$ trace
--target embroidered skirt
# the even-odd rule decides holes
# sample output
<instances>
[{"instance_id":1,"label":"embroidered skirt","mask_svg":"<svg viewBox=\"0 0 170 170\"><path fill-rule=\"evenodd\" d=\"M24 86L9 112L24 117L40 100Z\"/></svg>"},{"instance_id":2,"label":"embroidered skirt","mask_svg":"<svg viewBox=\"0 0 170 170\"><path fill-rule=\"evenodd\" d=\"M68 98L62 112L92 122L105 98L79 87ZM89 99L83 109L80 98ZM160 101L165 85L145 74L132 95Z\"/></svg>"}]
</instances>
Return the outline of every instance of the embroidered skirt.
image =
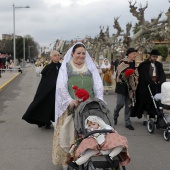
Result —
<instances>
[{"instance_id":1,"label":"embroidered skirt","mask_svg":"<svg viewBox=\"0 0 170 170\"><path fill-rule=\"evenodd\" d=\"M54 130L53 142L52 157L52 161L54 165L67 165L67 161L68 161L70 157L69 154L64 151L60 146L60 136L61 128L64 123L65 120L68 115L68 111L67 109L65 113L64 111L64 114L60 117L59 117L58 121L57 126Z\"/></svg>"}]
</instances>

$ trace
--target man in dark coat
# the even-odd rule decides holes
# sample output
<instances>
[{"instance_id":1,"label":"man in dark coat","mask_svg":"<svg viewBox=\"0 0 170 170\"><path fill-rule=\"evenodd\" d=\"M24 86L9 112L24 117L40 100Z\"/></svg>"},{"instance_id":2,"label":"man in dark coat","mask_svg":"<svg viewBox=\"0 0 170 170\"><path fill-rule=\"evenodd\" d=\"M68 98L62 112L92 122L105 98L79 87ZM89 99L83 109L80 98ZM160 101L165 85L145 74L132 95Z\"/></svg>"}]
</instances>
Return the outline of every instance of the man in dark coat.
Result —
<instances>
[{"instance_id":1,"label":"man in dark coat","mask_svg":"<svg viewBox=\"0 0 170 170\"><path fill-rule=\"evenodd\" d=\"M138 118L142 118L143 113L146 120L147 118L147 114L151 117L149 118L154 118L157 113L152 100L151 95L149 91L148 86L150 83L150 86L153 96L157 93L160 93L161 91L161 84L166 81L166 77L163 68L162 63L156 61L158 56L160 55L158 51L159 50L152 50L150 54L150 58L142 62L138 67L139 77L139 81L136 93L136 102L133 114L130 116L137 116ZM146 126L147 124L147 120L143 121L143 125Z\"/></svg>"},{"instance_id":2,"label":"man in dark coat","mask_svg":"<svg viewBox=\"0 0 170 170\"><path fill-rule=\"evenodd\" d=\"M50 128L51 122L52 120L54 123L55 107L55 97L56 83L58 75L58 74L61 64L59 61L61 56L59 52L57 51L53 51L50 56L51 60L51 63L46 66L41 72L42 76L41 80L38 87L37 91L34 98L32 102L25 113L22 118L23 119L29 123L33 124L37 124L39 128L40 127L45 126L46 128Z\"/></svg>"}]
</instances>

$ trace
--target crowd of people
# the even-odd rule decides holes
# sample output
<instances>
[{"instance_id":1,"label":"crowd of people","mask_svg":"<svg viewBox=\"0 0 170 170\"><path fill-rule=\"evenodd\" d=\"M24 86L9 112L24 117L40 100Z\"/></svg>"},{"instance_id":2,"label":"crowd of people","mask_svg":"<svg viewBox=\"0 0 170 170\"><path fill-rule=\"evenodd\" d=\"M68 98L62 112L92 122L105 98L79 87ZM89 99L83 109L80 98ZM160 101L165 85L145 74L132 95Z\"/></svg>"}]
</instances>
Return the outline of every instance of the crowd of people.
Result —
<instances>
[{"instance_id":1,"label":"crowd of people","mask_svg":"<svg viewBox=\"0 0 170 170\"><path fill-rule=\"evenodd\" d=\"M14 67L13 57L9 54L9 55L4 53L0 53L0 76L1 78L1 73L4 73L5 71L5 69L11 69L11 71Z\"/></svg>"},{"instance_id":2,"label":"crowd of people","mask_svg":"<svg viewBox=\"0 0 170 170\"><path fill-rule=\"evenodd\" d=\"M160 91L160 85L167 80L166 79L162 64L155 59L160 55L158 50L153 49L150 54L150 57L144 61L137 67L135 61L137 54L137 50L133 48L129 48L127 51L126 56L117 55L116 60L110 61L102 56L99 57L99 63L96 62L94 56L90 56L84 44L78 42L71 47L64 56L61 63L61 54L57 51L52 51L50 57L51 61L47 63L41 72L42 75L41 80L34 98L23 117L24 120L32 124L36 124L39 128L44 126L48 129L53 123L54 129L52 156L52 161L54 165L59 165L63 166L63 169L67 169L68 164L75 169L84 162L86 162L89 157L96 154L103 149L96 149L92 152L87 148L80 153L86 151L82 162L81 156L84 154L79 154L80 157L75 161L70 161L70 153L63 148L62 142L65 141L72 143L75 137L75 133L72 122L72 109L77 110L81 102L76 98L74 86L76 86L80 89L85 89L88 93L91 99L98 99L105 102L103 97L104 93L104 87L108 86L112 86L114 80L116 85L115 92L117 94L116 105L113 114L113 119L114 125L118 124L119 111L125 106L124 115L125 127L130 130L136 129L132 125L130 118L135 117L141 118L147 116L154 117L156 113L153 112L153 105L149 96L148 84L153 85L153 92L156 93ZM127 155L129 159L126 164L130 162L130 160L127 149L128 145L125 137L121 137L126 141L121 147L113 145L106 148L109 149L109 160L112 159L114 149L118 148L117 154L121 154L123 148L126 149ZM100 121L93 122L92 120L86 121L86 125L94 126L98 124L97 128L99 128ZM62 134L69 134L64 136L64 140ZM91 136L94 142L95 137ZM144 125L146 125L146 120L144 120ZM105 140L99 144L101 145ZM39 66L37 62L37 67Z\"/></svg>"}]
</instances>

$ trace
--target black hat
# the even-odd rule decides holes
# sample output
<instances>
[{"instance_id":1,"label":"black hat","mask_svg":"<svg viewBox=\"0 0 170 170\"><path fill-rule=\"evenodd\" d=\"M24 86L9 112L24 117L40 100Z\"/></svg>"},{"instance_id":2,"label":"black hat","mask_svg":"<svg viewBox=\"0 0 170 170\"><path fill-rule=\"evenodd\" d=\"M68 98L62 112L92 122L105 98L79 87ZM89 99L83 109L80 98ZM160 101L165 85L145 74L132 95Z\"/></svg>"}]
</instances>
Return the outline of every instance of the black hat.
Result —
<instances>
[{"instance_id":1,"label":"black hat","mask_svg":"<svg viewBox=\"0 0 170 170\"><path fill-rule=\"evenodd\" d=\"M127 55L133 52L137 52L138 51L133 48L129 48L127 51L126 55L129 56Z\"/></svg>"},{"instance_id":2,"label":"black hat","mask_svg":"<svg viewBox=\"0 0 170 170\"><path fill-rule=\"evenodd\" d=\"M159 56L160 54L158 50L157 49L154 49L149 53L151 57L153 55Z\"/></svg>"}]
</instances>

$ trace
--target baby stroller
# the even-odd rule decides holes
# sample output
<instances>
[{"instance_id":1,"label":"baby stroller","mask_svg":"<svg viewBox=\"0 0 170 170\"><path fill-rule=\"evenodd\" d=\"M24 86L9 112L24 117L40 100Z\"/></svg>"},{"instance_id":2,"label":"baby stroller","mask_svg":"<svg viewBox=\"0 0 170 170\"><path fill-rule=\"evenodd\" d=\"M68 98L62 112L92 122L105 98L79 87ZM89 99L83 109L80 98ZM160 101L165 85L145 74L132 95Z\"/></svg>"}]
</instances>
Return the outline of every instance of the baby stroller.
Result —
<instances>
[{"instance_id":1,"label":"baby stroller","mask_svg":"<svg viewBox=\"0 0 170 170\"><path fill-rule=\"evenodd\" d=\"M96 130L88 133L86 129L85 128L85 119L89 116L90 116L94 115L99 117L106 123L112 127L113 127L113 118L111 114L111 113L107 107L107 105L102 100L95 98L97 99L89 99L86 101L80 104L75 113L73 119L74 117L74 122L76 134L76 138L77 147L81 142L82 140L90 136L95 133L113 133L112 130ZM107 161L106 156L102 155L98 156L93 156L84 164L80 166L80 169L87 170L93 170L95 169L102 170L106 169L111 170L122 170L120 169L126 170L125 167L126 166L120 166L120 162L118 156L114 157L112 165L111 163ZM83 139L78 139L79 134L81 134L83 135ZM73 168L69 166L69 170L73 169Z\"/></svg>"},{"instance_id":2,"label":"baby stroller","mask_svg":"<svg viewBox=\"0 0 170 170\"><path fill-rule=\"evenodd\" d=\"M165 109L170 110L170 82L166 82L162 84L161 89L161 93L159 93L154 96L153 95L149 84L148 87L151 97L153 101L153 103L157 113L156 117L154 119L150 118L149 119L147 125L147 129L149 133L154 133L155 128L155 124L157 129L162 129L163 131L163 136L166 141L169 141L170 135L170 114L164 114L166 113L162 110Z\"/></svg>"}]
</instances>

